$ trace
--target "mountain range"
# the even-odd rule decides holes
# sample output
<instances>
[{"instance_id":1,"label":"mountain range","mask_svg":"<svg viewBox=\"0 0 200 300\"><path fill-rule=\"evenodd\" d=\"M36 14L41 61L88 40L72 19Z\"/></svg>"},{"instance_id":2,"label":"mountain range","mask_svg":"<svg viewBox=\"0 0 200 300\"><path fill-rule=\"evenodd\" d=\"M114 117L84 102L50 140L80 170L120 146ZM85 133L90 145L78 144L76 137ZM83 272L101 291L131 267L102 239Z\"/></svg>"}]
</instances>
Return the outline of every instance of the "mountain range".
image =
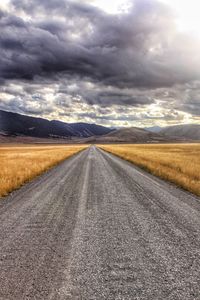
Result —
<instances>
[{"instance_id":1,"label":"mountain range","mask_svg":"<svg viewBox=\"0 0 200 300\"><path fill-rule=\"evenodd\" d=\"M200 125L189 124L166 127L162 128L158 126L142 129L144 128L131 127L115 129L102 126L101 125L84 123L67 123L55 120L50 121L45 119L27 116L11 112L0 110L0 142L60 142L70 142L70 141L82 143L149 143L185 141L196 141L200 140Z\"/></svg>"},{"instance_id":2,"label":"mountain range","mask_svg":"<svg viewBox=\"0 0 200 300\"><path fill-rule=\"evenodd\" d=\"M186 124L184 125L179 125L166 127L161 129L159 132L161 134L168 137L172 137L178 138L176 137L182 138L188 140L200 140L200 125L198 124Z\"/></svg>"},{"instance_id":3,"label":"mountain range","mask_svg":"<svg viewBox=\"0 0 200 300\"><path fill-rule=\"evenodd\" d=\"M152 143L165 142L169 140L169 138L159 134L159 133L150 132L150 131L141 128L133 127L129 127L127 128L123 128L114 130L111 132L105 135L101 136L88 138L88 142L93 143Z\"/></svg>"},{"instance_id":4,"label":"mountain range","mask_svg":"<svg viewBox=\"0 0 200 300\"><path fill-rule=\"evenodd\" d=\"M109 133L113 130L112 129L102 126L94 124L80 123L67 123L55 120L50 121L45 119L27 116L15 113L0 110L0 132L9 136L26 136L40 138L61 138L65 139L78 138L86 138L86 137L102 135Z\"/></svg>"}]
</instances>

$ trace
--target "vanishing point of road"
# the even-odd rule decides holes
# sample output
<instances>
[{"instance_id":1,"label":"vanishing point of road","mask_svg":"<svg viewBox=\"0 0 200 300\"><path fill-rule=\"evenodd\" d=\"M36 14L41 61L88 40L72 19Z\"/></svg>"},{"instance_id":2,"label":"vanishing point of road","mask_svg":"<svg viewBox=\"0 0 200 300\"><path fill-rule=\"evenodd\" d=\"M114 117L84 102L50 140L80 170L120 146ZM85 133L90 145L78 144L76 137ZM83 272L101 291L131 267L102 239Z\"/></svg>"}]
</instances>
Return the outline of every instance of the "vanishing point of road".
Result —
<instances>
[{"instance_id":1,"label":"vanishing point of road","mask_svg":"<svg viewBox=\"0 0 200 300\"><path fill-rule=\"evenodd\" d=\"M58 300L62 299L93 300L126 300L131 299L144 300L189 300L200 299L200 199L148 174L127 162L93 146L77 154L66 161L0 201L0 300L46 299Z\"/></svg>"}]
</instances>

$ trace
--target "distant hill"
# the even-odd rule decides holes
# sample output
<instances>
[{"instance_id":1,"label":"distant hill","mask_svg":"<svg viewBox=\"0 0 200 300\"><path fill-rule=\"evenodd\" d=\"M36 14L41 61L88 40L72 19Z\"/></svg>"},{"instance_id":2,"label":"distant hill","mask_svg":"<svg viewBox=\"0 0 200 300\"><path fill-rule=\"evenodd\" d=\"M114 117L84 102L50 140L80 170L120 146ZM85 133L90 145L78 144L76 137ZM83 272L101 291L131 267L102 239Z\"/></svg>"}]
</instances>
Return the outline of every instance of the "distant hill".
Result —
<instances>
[{"instance_id":1,"label":"distant hill","mask_svg":"<svg viewBox=\"0 0 200 300\"><path fill-rule=\"evenodd\" d=\"M56 142L63 141L68 142L72 139L72 142L95 143L145 143L168 142L200 140L200 125L189 124L187 125L180 125L161 128L157 126L144 129L135 127L115 129L108 128L100 125L83 123L67 123L55 120L51 121L41 118L32 117L10 112L0 110L0 142L44 142Z\"/></svg>"},{"instance_id":2,"label":"distant hill","mask_svg":"<svg viewBox=\"0 0 200 300\"><path fill-rule=\"evenodd\" d=\"M85 137L104 135L111 132L112 129L102 126L94 124L80 123L67 123L59 121L54 121L56 120L50 121L45 119L32 117L10 112L0 110L0 132L12 136L18 136L18 135L34 137L39 138L62 138L69 139L74 137L79 138L87 138Z\"/></svg>"},{"instance_id":3,"label":"distant hill","mask_svg":"<svg viewBox=\"0 0 200 300\"><path fill-rule=\"evenodd\" d=\"M160 134L162 134L168 137L183 138L181 139L190 140L200 140L200 125L196 124L188 124L184 125L179 125L167 127L163 128L160 132Z\"/></svg>"},{"instance_id":4,"label":"distant hill","mask_svg":"<svg viewBox=\"0 0 200 300\"><path fill-rule=\"evenodd\" d=\"M115 130L105 135L98 137L89 138L88 140L89 142L100 143L135 143L160 142L164 141L163 142L168 140L168 138L156 133L154 133L144 129L135 127L132 127L128 128L124 128Z\"/></svg>"}]
</instances>

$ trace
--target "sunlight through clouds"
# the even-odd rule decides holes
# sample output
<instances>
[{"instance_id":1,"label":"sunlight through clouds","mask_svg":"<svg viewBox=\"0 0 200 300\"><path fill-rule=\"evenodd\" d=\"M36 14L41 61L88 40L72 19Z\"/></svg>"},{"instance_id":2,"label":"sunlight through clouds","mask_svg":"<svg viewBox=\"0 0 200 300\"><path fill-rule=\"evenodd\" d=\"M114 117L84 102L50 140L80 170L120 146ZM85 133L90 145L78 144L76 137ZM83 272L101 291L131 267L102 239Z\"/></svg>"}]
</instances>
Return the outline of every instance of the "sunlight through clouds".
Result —
<instances>
[{"instance_id":1,"label":"sunlight through clouds","mask_svg":"<svg viewBox=\"0 0 200 300\"><path fill-rule=\"evenodd\" d=\"M109 13L113 14L121 12L127 12L131 4L131 1L129 0L117 0L113 1L103 0L93 0L92 3L102 9Z\"/></svg>"},{"instance_id":2,"label":"sunlight through clouds","mask_svg":"<svg viewBox=\"0 0 200 300\"><path fill-rule=\"evenodd\" d=\"M200 37L200 19L199 15L200 9L200 1L198 0L189 0L191 1L185 0L160 0L163 2L167 4L171 7L175 14L177 19L177 24L179 29L184 32L185 31L196 35Z\"/></svg>"},{"instance_id":3,"label":"sunlight through clouds","mask_svg":"<svg viewBox=\"0 0 200 300\"><path fill-rule=\"evenodd\" d=\"M32 115L36 115L50 119L60 119L67 122L80 121L115 126L146 126L188 123L198 123L200 119L200 62L199 58L200 48L200 23L198 15L200 8L200 2L193 0L188 1L180 0L118 0L114 1L102 0L29 0L2 0L0 6L0 26L1 30L0 41L0 109Z\"/></svg>"}]
</instances>

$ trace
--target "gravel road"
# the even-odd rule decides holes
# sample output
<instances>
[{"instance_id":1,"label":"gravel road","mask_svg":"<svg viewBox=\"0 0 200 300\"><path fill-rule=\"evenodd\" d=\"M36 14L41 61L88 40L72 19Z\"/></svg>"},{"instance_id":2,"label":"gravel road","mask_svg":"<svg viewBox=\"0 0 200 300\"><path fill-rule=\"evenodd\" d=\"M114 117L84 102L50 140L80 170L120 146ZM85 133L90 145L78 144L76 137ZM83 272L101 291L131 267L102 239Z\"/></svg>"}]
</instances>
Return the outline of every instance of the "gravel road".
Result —
<instances>
[{"instance_id":1,"label":"gravel road","mask_svg":"<svg viewBox=\"0 0 200 300\"><path fill-rule=\"evenodd\" d=\"M42 299L113 300L143 299L148 300L180 299L181 300L200 299L200 199L148 174L127 162L92 146L86 150L76 155L2 200L0 202L0 300Z\"/></svg>"}]
</instances>

